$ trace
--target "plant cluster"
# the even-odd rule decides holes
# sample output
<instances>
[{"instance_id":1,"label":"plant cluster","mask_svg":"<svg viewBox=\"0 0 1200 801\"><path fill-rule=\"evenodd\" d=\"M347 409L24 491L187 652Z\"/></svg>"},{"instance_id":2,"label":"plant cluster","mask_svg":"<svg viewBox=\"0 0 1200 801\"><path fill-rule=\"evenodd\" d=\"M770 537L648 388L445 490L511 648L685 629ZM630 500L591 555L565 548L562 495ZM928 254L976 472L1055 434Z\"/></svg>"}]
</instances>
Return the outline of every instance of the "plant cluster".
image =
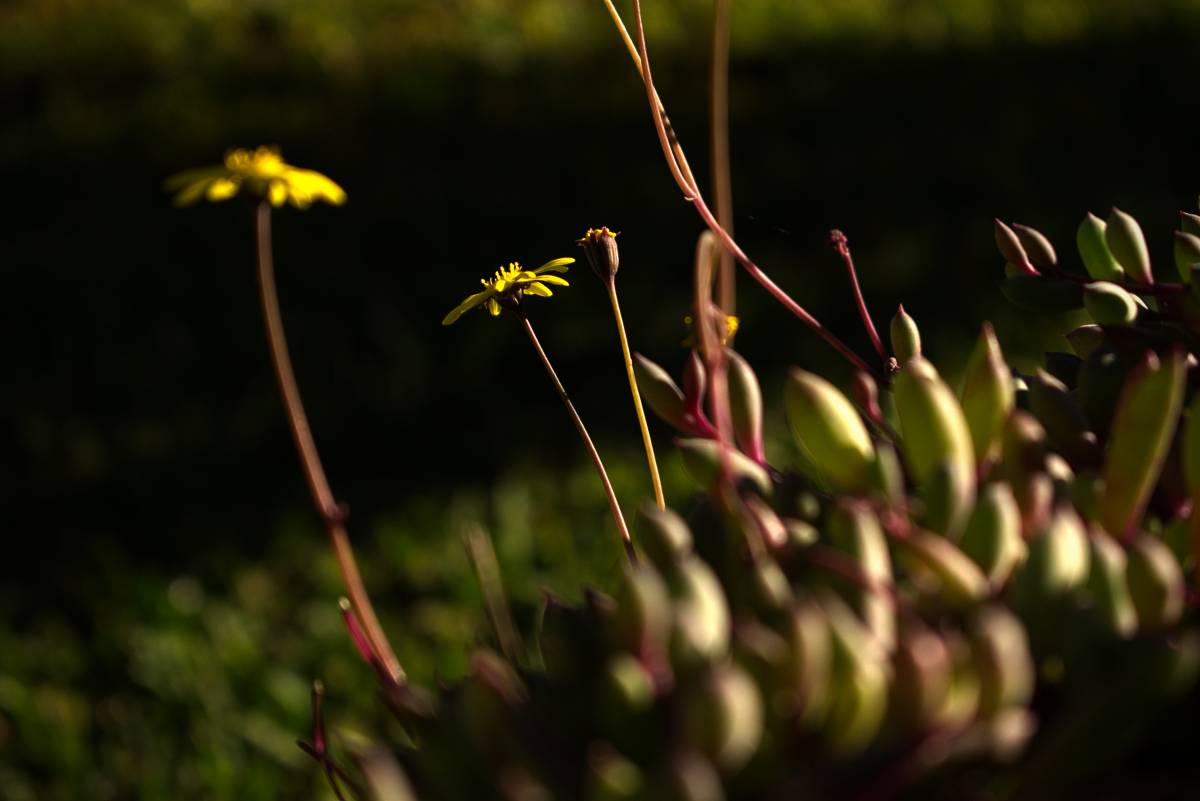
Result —
<instances>
[{"instance_id":1,"label":"plant cluster","mask_svg":"<svg viewBox=\"0 0 1200 801\"><path fill-rule=\"evenodd\" d=\"M1119 765L1132 741L1088 736L1092 728L1138 732L1159 718L1164 704L1193 688L1200 665L1200 637L1187 587L1200 536L1200 394L1192 401L1200 338L1200 217L1185 213L1174 243L1181 283L1156 282L1141 227L1125 212L1085 219L1077 235L1083 271L1062 264L1048 239L1033 228L996 222L996 241L1007 265L1002 291L1020 307L1045 313L1084 309L1093 321L1067 334L1074 352L1047 354L1044 368L1027 376L1013 371L986 323L959 389L952 388L923 353L918 324L901 307L891 321L888 348L873 324L844 234L831 232L877 360L861 358L769 278L735 241L728 222L727 164L717 152L717 211L710 210L653 82L639 2L634 1L635 38L606 1L642 78L655 127L671 176L707 226L696 248L691 351L679 384L662 367L631 353L617 301L618 235L593 227L578 242L611 300L657 502L642 507L631 532L600 455L529 320L528 297L551 297L572 258L557 259L531 271L511 261L445 317L444 325L477 308L520 323L592 457L628 562L612 594L589 590L578 606L547 595L531 633L515 626L486 532L464 532L495 635L495 647L476 650L464 682L430 691L408 680L373 612L348 546L345 511L329 491L292 375L271 275L269 210L290 198L292 184L272 184L285 166L274 151L180 178L182 197L221 200L242 189L257 198L258 252L264 311L280 386L312 493L332 539L348 590L343 619L404 729L397 749L351 743L358 771L337 760L324 724L320 685L314 689L314 729L304 749L322 764L335 793L385 799L644 799L965 797L972 794L1052 797L1078 764ZM733 348L732 272L735 264L857 368L849 394L819 375L795 367L781 399L796 448L790 459L769 460L763 442L764 397L753 369ZM682 436L675 443L702 492L678 513L667 507L642 399Z\"/></svg>"}]
</instances>

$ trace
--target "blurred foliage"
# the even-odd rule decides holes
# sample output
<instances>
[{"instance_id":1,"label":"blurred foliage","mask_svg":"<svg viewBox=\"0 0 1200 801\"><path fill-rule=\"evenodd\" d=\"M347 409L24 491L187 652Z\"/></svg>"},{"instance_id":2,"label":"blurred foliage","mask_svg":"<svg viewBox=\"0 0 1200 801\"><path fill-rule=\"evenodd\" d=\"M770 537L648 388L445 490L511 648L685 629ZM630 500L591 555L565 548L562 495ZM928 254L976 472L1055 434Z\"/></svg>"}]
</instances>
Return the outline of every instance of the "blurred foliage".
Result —
<instances>
[{"instance_id":1,"label":"blurred foliage","mask_svg":"<svg viewBox=\"0 0 1200 801\"><path fill-rule=\"evenodd\" d=\"M0 5L0 179L16 203L0 216L8 305L0 354L11 378L0 397L0 503L10 523L0 584L0 796L18 798L270 798L299 796L314 776L287 742L304 734L307 714L298 689L320 675L331 689L331 713L367 721L375 714L372 683L332 616L338 589L279 410L254 299L249 222L229 207L174 211L160 185L176 169L214 162L227 146L280 143L291 160L329 173L350 191L347 208L278 216L279 283L301 385L337 492L354 506L351 531L404 659L420 677L456 673L481 618L454 529L459 517L490 516L510 590L527 612L542 583L568 590L609 580L616 559L599 494L544 377L512 327L479 318L443 332L439 318L500 261L565 256L590 224L623 229L622 301L634 346L677 371L696 218L671 185L653 137L639 84L598 0L374 2L12 0ZM1190 80L1200 3L964 0L933 2L737 0L732 122L738 235L774 277L860 350L867 349L824 235L835 225L850 234L867 296L880 320L903 295L940 363L960 366L977 320L990 317L1018 364L1050 346L1055 335L1006 308L994 284L990 218L1018 210L1057 241L1068 241L1080 209L1120 204L1154 227L1195 204L1194 130L1200 103ZM627 499L646 492L632 415L609 399L624 377L603 297L582 270L538 326ZM649 33L672 116L704 179L708 3L647 2ZM769 377L785 362L829 368L829 351L743 281L739 348ZM494 412L550 422L518 433L486 425ZM534 541L500 518L539 509ZM239 658L217 640L248 630L255 652ZM246 583L272 586L267 611L244 595ZM178 598L199 586L205 599L197 612L177 609ZM416 588L438 601L410 609Z\"/></svg>"}]
</instances>

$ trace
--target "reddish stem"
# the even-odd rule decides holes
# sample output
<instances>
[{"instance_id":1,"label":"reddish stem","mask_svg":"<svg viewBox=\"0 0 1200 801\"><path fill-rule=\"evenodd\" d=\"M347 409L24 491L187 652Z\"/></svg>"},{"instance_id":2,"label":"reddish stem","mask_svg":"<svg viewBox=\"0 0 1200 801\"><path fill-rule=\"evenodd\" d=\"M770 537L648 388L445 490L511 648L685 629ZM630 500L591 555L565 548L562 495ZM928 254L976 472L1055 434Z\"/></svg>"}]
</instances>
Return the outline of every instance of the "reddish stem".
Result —
<instances>
[{"instance_id":1,"label":"reddish stem","mask_svg":"<svg viewBox=\"0 0 1200 801\"><path fill-rule=\"evenodd\" d=\"M715 234L725 249L734 256L752 278L770 294L856 367L861 370L883 378L879 370L871 368L854 352L776 284L753 262L713 215L694 181L689 181L681 171L681 166L674 156L671 139L664 124L663 115L659 111L659 98L654 87L646 43L640 0L633 0L633 7L642 75L656 131L671 173L686 197L693 205L711 231Z\"/></svg>"},{"instance_id":2,"label":"reddish stem","mask_svg":"<svg viewBox=\"0 0 1200 801\"><path fill-rule=\"evenodd\" d=\"M848 239L842 231L836 229L830 232L830 240L831 244L842 259L848 274L860 318L874 347L882 362L886 365L888 358L880 337L867 308L850 250L848 244Z\"/></svg>"}]
</instances>

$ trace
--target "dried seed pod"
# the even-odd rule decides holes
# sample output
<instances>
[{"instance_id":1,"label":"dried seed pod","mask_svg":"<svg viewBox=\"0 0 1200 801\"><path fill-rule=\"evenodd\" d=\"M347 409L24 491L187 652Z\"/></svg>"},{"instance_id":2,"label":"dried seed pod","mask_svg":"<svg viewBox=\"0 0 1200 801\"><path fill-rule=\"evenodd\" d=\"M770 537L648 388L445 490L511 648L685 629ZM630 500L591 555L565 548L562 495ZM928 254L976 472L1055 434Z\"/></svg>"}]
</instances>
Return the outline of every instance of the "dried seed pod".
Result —
<instances>
[{"instance_id":1,"label":"dried seed pod","mask_svg":"<svg viewBox=\"0 0 1200 801\"><path fill-rule=\"evenodd\" d=\"M863 489L866 485L871 462L874 457L874 448L864 423L852 403L829 382L811 373L795 368L790 372L785 391L785 406L789 423L798 446L807 459L826 477L840 489L854 491Z\"/></svg>"},{"instance_id":2,"label":"dried seed pod","mask_svg":"<svg viewBox=\"0 0 1200 801\"><path fill-rule=\"evenodd\" d=\"M1125 272L1109 249L1105 235L1107 226L1105 222L1089 212L1077 230L1076 241L1081 258L1089 275L1099 281L1118 281L1123 280Z\"/></svg>"}]
</instances>

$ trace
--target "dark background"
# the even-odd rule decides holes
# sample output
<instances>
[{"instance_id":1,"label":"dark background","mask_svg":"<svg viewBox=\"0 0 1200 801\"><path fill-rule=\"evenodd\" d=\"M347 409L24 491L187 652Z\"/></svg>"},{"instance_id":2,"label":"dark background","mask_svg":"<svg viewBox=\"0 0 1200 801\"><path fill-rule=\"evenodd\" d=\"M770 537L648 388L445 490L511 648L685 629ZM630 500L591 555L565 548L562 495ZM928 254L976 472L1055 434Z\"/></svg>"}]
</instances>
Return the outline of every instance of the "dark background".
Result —
<instances>
[{"instance_id":1,"label":"dark background","mask_svg":"<svg viewBox=\"0 0 1200 801\"><path fill-rule=\"evenodd\" d=\"M161 183L177 169L218 163L226 147L279 143L288 161L325 172L348 190L349 204L275 215L278 279L297 373L335 490L349 502L361 559L406 663L421 678L461 671L463 649L482 634L478 600L455 533L461 520L481 519L494 530L514 601L527 613L544 583L572 592L584 581L604 583L617 557L593 475L545 377L515 325L476 313L445 329L439 319L502 263L579 255L573 241L590 225L621 230L621 297L633 345L675 371L682 362L693 247L702 225L668 177L635 72L598 2L539 3L11 3L0 9L0 184L3 188L4 388L0 395L0 494L6 533L0 565L0 797L274 798L313 781L291 741L304 734L307 680L324 676L349 720L376 718L367 670L357 663L336 619L337 582L281 416L256 302L250 212L237 202L175 210ZM1030 321L1002 301L991 218L1034 224L1072 261L1074 229L1085 213L1119 205L1143 221L1156 263L1168 269L1176 210L1195 210L1200 183L1195 65L1200 3L875 2L857 17L832 3L736 2L731 93L735 228L744 248L806 307L865 356L869 348L826 234L834 226L848 233L868 301L881 328L901 300L921 325L928 353L954 375L985 318L1018 364L1058 342L1055 321ZM533 320L612 470L627 507L649 493L605 296L582 264L568 288L532 309ZM707 185L707 2L647 3L658 86L702 183ZM771 402L790 363L848 378L832 351L744 277L739 279L740 349L757 368ZM675 497L687 491L663 427L654 429Z\"/></svg>"}]
</instances>

